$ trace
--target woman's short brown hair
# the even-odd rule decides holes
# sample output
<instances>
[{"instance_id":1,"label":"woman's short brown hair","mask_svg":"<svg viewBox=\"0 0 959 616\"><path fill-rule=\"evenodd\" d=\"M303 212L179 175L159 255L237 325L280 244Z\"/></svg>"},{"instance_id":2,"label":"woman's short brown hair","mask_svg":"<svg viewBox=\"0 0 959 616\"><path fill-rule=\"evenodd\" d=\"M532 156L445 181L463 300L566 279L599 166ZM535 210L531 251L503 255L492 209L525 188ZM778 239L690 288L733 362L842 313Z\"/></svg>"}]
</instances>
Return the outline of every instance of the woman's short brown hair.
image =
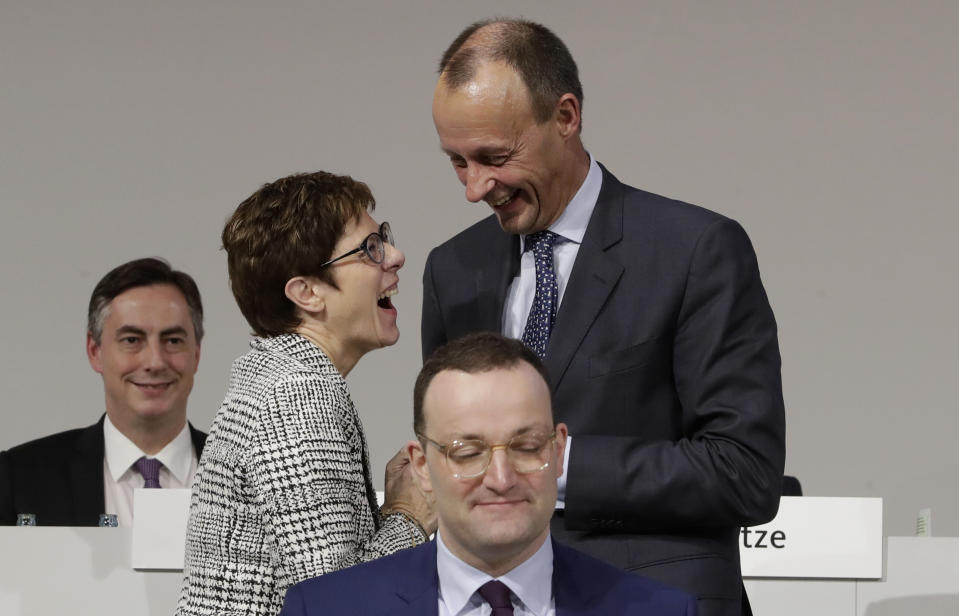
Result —
<instances>
[{"instance_id":1,"label":"woman's short brown hair","mask_svg":"<svg viewBox=\"0 0 959 616\"><path fill-rule=\"evenodd\" d=\"M238 306L257 336L274 336L294 331L300 322L295 306L285 295L285 287L288 280L296 276L314 276L336 286L329 271L319 266L328 260L346 225L375 207L375 201L367 185L348 177L320 171L291 175L266 184L241 203L225 225L222 235L223 247L227 253L230 285Z\"/></svg>"}]
</instances>

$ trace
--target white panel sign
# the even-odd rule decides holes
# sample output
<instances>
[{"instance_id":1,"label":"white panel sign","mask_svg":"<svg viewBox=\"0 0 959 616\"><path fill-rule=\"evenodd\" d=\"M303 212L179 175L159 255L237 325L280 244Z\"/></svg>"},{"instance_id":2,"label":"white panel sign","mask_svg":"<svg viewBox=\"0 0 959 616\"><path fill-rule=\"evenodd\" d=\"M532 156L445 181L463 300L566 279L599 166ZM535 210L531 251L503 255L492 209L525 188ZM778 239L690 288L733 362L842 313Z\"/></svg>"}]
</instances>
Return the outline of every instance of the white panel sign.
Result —
<instances>
[{"instance_id":1,"label":"white panel sign","mask_svg":"<svg viewBox=\"0 0 959 616\"><path fill-rule=\"evenodd\" d=\"M191 493L191 489L135 489L134 494L134 517L132 551L132 566L136 569L182 569L184 562L184 552Z\"/></svg>"},{"instance_id":2,"label":"white panel sign","mask_svg":"<svg viewBox=\"0 0 959 616\"><path fill-rule=\"evenodd\" d=\"M849 579L877 579L882 577L882 498L808 497L782 497L777 518L767 524L742 529L740 535L740 550L743 577L838 578Z\"/></svg>"}]
</instances>

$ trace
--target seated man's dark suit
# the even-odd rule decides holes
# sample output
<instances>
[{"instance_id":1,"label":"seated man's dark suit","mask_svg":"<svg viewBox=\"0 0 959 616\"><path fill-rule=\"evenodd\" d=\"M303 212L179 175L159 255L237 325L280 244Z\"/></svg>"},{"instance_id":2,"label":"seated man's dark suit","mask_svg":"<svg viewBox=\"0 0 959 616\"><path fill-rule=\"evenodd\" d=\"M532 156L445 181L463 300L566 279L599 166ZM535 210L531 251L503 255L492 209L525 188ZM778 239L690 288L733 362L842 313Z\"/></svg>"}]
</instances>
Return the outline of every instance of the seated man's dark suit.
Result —
<instances>
[{"instance_id":1,"label":"seated man's dark suit","mask_svg":"<svg viewBox=\"0 0 959 616\"><path fill-rule=\"evenodd\" d=\"M784 414L776 324L760 279L755 253L744 230L734 221L701 208L625 186L604 168L601 192L581 243L550 338L545 360L554 397L555 420L567 423L572 438L564 514L553 519L553 537L604 560L699 595L701 614L739 614L741 591L738 539L740 527L769 521L777 513L785 455ZM475 330L501 331L506 290L519 269L519 238L503 232L492 215L432 251L425 268L422 332L424 358L443 343Z\"/></svg>"},{"instance_id":2,"label":"seated man's dark suit","mask_svg":"<svg viewBox=\"0 0 959 616\"><path fill-rule=\"evenodd\" d=\"M301 582L288 590L281 616L316 616L328 614L363 616L436 616L438 612L438 585L436 543L430 542L383 558ZM553 542L553 592L557 616L692 616L696 614L696 601L691 595L638 576L630 575L575 550Z\"/></svg>"},{"instance_id":3,"label":"seated man's dark suit","mask_svg":"<svg viewBox=\"0 0 959 616\"><path fill-rule=\"evenodd\" d=\"M97 423L88 427L66 431L25 443L0 453L0 525L13 525L18 513L34 513L37 517L37 524L43 526L97 526L104 507L104 449L103 416ZM207 435L189 425L191 440L199 459Z\"/></svg>"}]
</instances>

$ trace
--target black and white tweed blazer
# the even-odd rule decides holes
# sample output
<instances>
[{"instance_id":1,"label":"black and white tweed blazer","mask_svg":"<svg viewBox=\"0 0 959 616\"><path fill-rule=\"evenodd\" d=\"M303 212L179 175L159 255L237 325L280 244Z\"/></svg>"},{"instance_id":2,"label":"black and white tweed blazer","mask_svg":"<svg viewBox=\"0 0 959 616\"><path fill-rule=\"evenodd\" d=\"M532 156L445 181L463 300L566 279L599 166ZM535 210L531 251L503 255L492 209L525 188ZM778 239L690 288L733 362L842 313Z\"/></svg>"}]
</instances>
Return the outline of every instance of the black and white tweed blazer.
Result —
<instances>
[{"instance_id":1,"label":"black and white tweed blazer","mask_svg":"<svg viewBox=\"0 0 959 616\"><path fill-rule=\"evenodd\" d=\"M187 536L184 578L176 613L181 616L275 615L280 611L286 590L297 582L398 551L427 539L402 515L379 516L371 482L365 436L345 382L328 357L317 346L296 333L270 338L253 338L250 352L234 362L228 393L215 418L199 464L193 488Z\"/></svg>"}]
</instances>

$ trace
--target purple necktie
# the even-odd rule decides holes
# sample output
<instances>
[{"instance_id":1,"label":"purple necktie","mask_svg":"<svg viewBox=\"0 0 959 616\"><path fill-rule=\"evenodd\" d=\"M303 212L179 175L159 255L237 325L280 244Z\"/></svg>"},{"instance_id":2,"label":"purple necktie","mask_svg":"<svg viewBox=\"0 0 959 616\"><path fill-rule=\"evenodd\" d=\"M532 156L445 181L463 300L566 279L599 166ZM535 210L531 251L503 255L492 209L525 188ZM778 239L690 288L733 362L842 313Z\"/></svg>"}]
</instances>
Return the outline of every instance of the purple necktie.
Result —
<instances>
[{"instance_id":1,"label":"purple necktie","mask_svg":"<svg viewBox=\"0 0 959 616\"><path fill-rule=\"evenodd\" d=\"M546 357L546 348L559 304L558 289L553 262L553 245L560 237L549 230L531 234L526 237L525 248L533 251L536 281L534 298L523 333L522 341L542 359Z\"/></svg>"},{"instance_id":2,"label":"purple necktie","mask_svg":"<svg viewBox=\"0 0 959 616\"><path fill-rule=\"evenodd\" d=\"M514 612L510 597L510 589L503 583L497 580L491 580L480 587L478 591L485 601L491 605L492 609L491 616L513 616Z\"/></svg>"},{"instance_id":3,"label":"purple necktie","mask_svg":"<svg viewBox=\"0 0 959 616\"><path fill-rule=\"evenodd\" d=\"M159 471L163 464L157 459L153 458L141 457L136 461L134 465L136 469L144 478L144 488L160 488L159 477Z\"/></svg>"}]
</instances>

